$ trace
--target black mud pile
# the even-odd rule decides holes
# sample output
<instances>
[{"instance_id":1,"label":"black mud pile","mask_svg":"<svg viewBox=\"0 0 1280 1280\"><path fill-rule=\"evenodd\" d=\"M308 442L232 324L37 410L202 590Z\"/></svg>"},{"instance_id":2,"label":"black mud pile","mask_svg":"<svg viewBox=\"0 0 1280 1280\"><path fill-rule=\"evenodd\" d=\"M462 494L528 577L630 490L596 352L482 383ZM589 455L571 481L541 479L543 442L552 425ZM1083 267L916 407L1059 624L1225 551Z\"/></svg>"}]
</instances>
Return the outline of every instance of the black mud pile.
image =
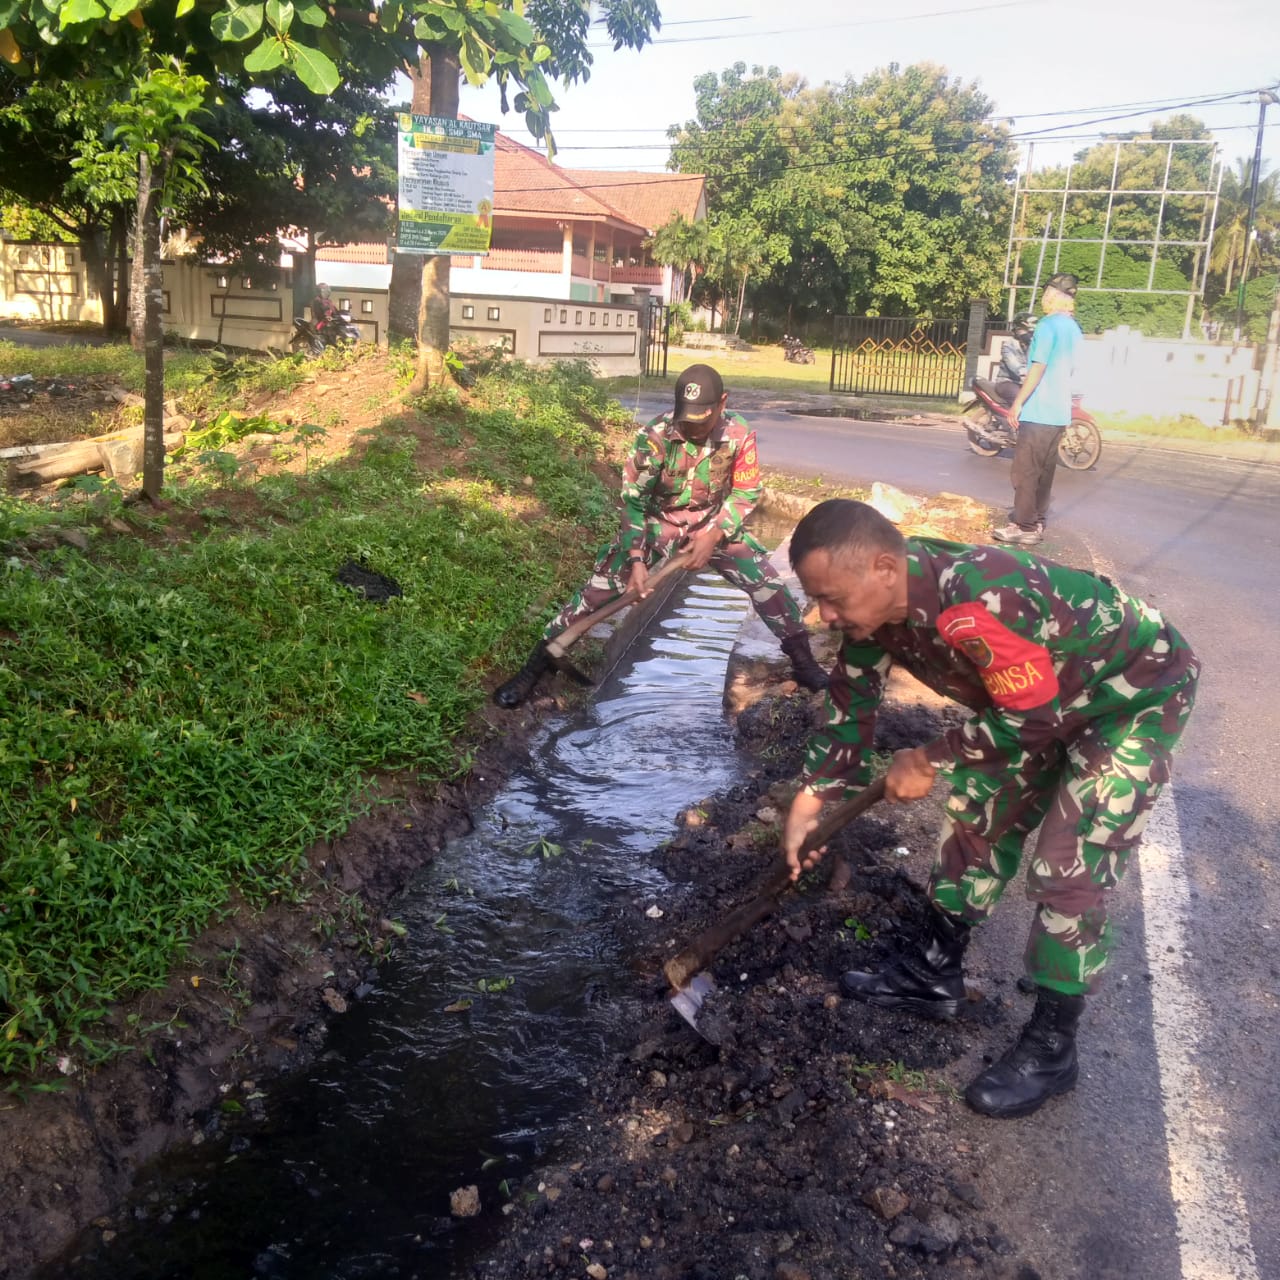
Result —
<instances>
[{"instance_id":1,"label":"black mud pile","mask_svg":"<svg viewBox=\"0 0 1280 1280\"><path fill-rule=\"evenodd\" d=\"M767 699L742 715L739 734L760 763L753 780L690 811L679 836L655 856L679 889L637 946L646 955L651 1011L628 1050L600 1067L585 1099L582 1123L563 1148L563 1162L527 1180L512 1192L506 1236L474 1274L483 1277L591 1277L595 1280L852 1280L859 1277L985 1277L1032 1280L1036 1273L1020 1265L979 1191L975 1156L954 1123L964 1105L941 1076L993 1017L977 1000L956 1023L930 1023L840 1000L838 975L847 968L876 966L891 952L890 937L920 931L924 891L896 866L905 824L937 821L937 809L926 805L883 808L844 831L830 847L852 873L828 883L828 864L808 876L775 915L722 953L712 968L718 986L699 1022L717 1043L701 1038L669 1008L660 965L714 918L746 899L776 854L776 815L784 812L815 709L807 699ZM928 740L941 728L937 711L919 707L884 708L878 745L887 750Z\"/></svg>"}]
</instances>

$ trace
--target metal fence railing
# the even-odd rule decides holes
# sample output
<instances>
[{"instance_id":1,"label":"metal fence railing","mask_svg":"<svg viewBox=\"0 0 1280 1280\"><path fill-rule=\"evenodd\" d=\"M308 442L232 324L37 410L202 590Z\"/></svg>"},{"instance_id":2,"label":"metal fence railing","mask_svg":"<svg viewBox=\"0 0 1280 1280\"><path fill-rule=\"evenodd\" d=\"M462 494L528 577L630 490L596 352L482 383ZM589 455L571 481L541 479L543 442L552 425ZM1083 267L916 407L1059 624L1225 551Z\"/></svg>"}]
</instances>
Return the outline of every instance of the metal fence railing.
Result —
<instances>
[{"instance_id":1,"label":"metal fence railing","mask_svg":"<svg viewBox=\"0 0 1280 1280\"><path fill-rule=\"evenodd\" d=\"M968 320L906 317L835 316L830 383L832 392L868 393L954 399L961 391L965 376Z\"/></svg>"},{"instance_id":2,"label":"metal fence railing","mask_svg":"<svg viewBox=\"0 0 1280 1280\"><path fill-rule=\"evenodd\" d=\"M643 350L643 371L646 376L666 376L667 370L670 320L670 307L654 303L648 308Z\"/></svg>"}]
</instances>

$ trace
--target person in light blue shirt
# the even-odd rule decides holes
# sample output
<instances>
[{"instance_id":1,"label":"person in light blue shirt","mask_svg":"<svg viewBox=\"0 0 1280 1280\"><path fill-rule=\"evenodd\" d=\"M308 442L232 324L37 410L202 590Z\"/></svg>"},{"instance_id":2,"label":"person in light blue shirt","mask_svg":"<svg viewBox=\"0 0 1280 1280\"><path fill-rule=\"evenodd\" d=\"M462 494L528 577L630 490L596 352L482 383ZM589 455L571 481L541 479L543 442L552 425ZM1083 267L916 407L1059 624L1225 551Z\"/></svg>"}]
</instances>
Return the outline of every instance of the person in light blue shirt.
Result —
<instances>
[{"instance_id":1,"label":"person in light blue shirt","mask_svg":"<svg viewBox=\"0 0 1280 1280\"><path fill-rule=\"evenodd\" d=\"M1067 272L1052 276L1042 295L1043 317L1037 325L1028 351L1028 373L1009 411L1018 431L1011 474L1014 491L1014 504L1011 522L992 532L996 541L1026 547L1041 542L1055 473L1060 433L1072 419L1075 370L1083 334L1074 317L1077 278Z\"/></svg>"}]
</instances>

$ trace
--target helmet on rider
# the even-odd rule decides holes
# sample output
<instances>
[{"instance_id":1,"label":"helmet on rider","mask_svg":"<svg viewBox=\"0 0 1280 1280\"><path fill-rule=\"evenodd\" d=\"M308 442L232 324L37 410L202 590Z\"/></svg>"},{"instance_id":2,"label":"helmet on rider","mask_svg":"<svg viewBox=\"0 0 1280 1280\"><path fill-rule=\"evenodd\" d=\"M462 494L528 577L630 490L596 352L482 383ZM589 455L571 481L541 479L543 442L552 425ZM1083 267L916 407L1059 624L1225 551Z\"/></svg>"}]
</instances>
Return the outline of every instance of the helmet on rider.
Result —
<instances>
[{"instance_id":1,"label":"helmet on rider","mask_svg":"<svg viewBox=\"0 0 1280 1280\"><path fill-rule=\"evenodd\" d=\"M1012 325L1012 332L1014 337L1024 344L1029 343L1036 324L1036 318L1033 314L1023 312L1013 318Z\"/></svg>"},{"instance_id":2,"label":"helmet on rider","mask_svg":"<svg viewBox=\"0 0 1280 1280\"><path fill-rule=\"evenodd\" d=\"M330 297L330 286L326 283L322 282L317 285L317 292L320 297L327 299Z\"/></svg>"}]
</instances>

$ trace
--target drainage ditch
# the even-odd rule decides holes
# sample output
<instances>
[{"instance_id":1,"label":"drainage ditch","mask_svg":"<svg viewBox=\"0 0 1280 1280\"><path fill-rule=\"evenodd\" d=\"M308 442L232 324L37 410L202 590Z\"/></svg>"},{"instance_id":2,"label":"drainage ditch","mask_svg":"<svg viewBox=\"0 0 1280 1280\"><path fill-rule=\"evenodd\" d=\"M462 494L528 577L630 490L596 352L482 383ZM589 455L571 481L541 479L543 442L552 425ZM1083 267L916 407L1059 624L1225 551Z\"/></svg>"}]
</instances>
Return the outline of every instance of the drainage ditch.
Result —
<instances>
[{"instance_id":1,"label":"drainage ditch","mask_svg":"<svg viewBox=\"0 0 1280 1280\"><path fill-rule=\"evenodd\" d=\"M396 952L332 1028L322 1057L303 1074L256 1090L232 1089L196 1141L151 1165L110 1231L91 1230L43 1276L98 1280L225 1279L249 1277L441 1277L459 1275L500 1231L502 1206L557 1141L557 1132L579 1108L589 1079L640 1016L619 926L660 899L667 883L643 855L672 834L674 816L697 799L733 784L743 768L722 703L725 664L749 604L715 574L703 574L678 591L590 702L546 727L531 746L527 764L479 814L472 834L447 846L410 886L395 912L406 933ZM471 1219L450 1214L451 1192L475 1185L487 1211Z\"/></svg>"}]
</instances>

